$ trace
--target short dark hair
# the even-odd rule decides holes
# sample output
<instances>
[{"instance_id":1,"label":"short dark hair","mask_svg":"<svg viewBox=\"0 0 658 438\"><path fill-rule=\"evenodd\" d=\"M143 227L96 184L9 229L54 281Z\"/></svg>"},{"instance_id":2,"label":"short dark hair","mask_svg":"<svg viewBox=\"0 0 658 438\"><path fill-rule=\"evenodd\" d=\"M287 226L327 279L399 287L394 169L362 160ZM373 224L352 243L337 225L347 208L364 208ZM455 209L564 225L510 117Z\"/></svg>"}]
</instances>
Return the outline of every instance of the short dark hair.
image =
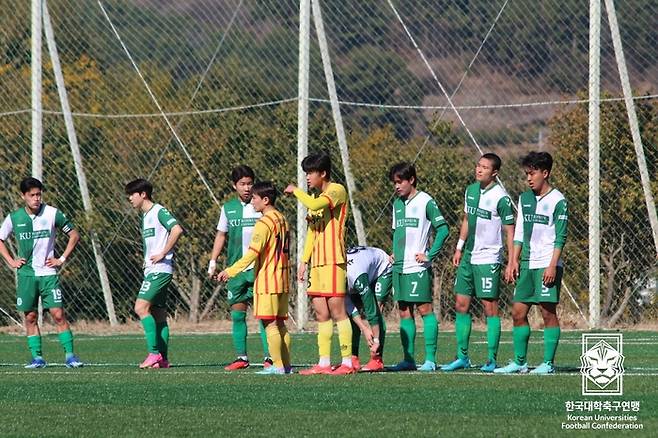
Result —
<instances>
[{"instance_id":1,"label":"short dark hair","mask_svg":"<svg viewBox=\"0 0 658 438\"><path fill-rule=\"evenodd\" d=\"M25 194L34 188L37 188L43 191L44 187L41 181L33 177L25 177L20 183L20 187L21 193Z\"/></svg>"},{"instance_id":2,"label":"short dark hair","mask_svg":"<svg viewBox=\"0 0 658 438\"><path fill-rule=\"evenodd\" d=\"M523 167L538 170L544 170L551 172L553 163L553 159L551 155L547 152L538 152L532 151L523 158L521 163Z\"/></svg>"},{"instance_id":3,"label":"short dark hair","mask_svg":"<svg viewBox=\"0 0 658 438\"><path fill-rule=\"evenodd\" d=\"M152 196L153 188L152 184L148 181L144 179L138 178L126 184L125 188L125 192L127 195L131 195L134 193L142 193L142 192L146 193L148 199L151 200Z\"/></svg>"},{"instance_id":4,"label":"short dark hair","mask_svg":"<svg viewBox=\"0 0 658 438\"><path fill-rule=\"evenodd\" d=\"M255 180L255 174L252 168L246 165L241 164L232 169L231 174L231 179L235 185L240 179L245 177L249 177L253 180Z\"/></svg>"},{"instance_id":5,"label":"short dark hair","mask_svg":"<svg viewBox=\"0 0 658 438\"><path fill-rule=\"evenodd\" d=\"M274 185L269 181L263 181L254 184L252 188L252 194L264 198L266 197L270 200L269 205L275 206L278 193Z\"/></svg>"},{"instance_id":6,"label":"short dark hair","mask_svg":"<svg viewBox=\"0 0 658 438\"><path fill-rule=\"evenodd\" d=\"M416 173L416 168L412 163L406 162L399 162L391 167L389 171L389 180L393 182L396 176L402 180L409 180L414 179L413 186L415 187L418 181Z\"/></svg>"},{"instance_id":7,"label":"short dark hair","mask_svg":"<svg viewBox=\"0 0 658 438\"><path fill-rule=\"evenodd\" d=\"M316 171L319 172L326 172L326 178L330 180L331 174L331 159L329 155L325 152L321 152L319 153L311 154L304 158L301 164L303 171L307 173Z\"/></svg>"},{"instance_id":8,"label":"short dark hair","mask_svg":"<svg viewBox=\"0 0 658 438\"><path fill-rule=\"evenodd\" d=\"M490 160L492 164L492 166L495 171L499 171L502 165L502 161L500 157L497 154L493 153L485 153L480 157Z\"/></svg>"}]
</instances>

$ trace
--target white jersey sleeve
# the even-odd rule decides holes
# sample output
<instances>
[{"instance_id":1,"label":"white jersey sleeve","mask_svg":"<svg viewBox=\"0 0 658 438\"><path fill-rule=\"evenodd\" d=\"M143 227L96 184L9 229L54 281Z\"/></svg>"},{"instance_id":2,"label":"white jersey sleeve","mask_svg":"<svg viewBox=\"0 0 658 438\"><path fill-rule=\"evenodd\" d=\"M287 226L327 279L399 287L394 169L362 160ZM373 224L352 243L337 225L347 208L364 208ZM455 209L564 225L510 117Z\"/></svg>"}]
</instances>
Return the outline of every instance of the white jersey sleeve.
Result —
<instances>
[{"instance_id":1,"label":"white jersey sleeve","mask_svg":"<svg viewBox=\"0 0 658 438\"><path fill-rule=\"evenodd\" d=\"M222 206L221 209L220 216L218 224L216 228L217 231L220 231L226 233L228 232L228 220L227 215L226 215L224 206Z\"/></svg>"},{"instance_id":2,"label":"white jersey sleeve","mask_svg":"<svg viewBox=\"0 0 658 438\"><path fill-rule=\"evenodd\" d=\"M9 237L13 230L12 222L10 217L8 214L0 227L0 240L6 241Z\"/></svg>"}]
</instances>

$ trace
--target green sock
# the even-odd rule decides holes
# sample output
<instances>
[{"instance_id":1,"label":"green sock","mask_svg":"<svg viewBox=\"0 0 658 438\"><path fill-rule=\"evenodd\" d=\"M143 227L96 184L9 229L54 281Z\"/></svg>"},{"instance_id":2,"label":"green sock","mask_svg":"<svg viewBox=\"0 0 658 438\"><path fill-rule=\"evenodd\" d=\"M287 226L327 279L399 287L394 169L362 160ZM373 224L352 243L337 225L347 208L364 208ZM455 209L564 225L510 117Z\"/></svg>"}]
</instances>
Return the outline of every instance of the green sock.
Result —
<instances>
[{"instance_id":1,"label":"green sock","mask_svg":"<svg viewBox=\"0 0 658 438\"><path fill-rule=\"evenodd\" d=\"M544 327L544 362L552 365L554 362L556 352L559 341L561 331L559 326L554 327Z\"/></svg>"},{"instance_id":2,"label":"green sock","mask_svg":"<svg viewBox=\"0 0 658 438\"><path fill-rule=\"evenodd\" d=\"M157 348L162 355L165 360L168 359L168 353L169 331L169 327L167 321L162 322L156 322Z\"/></svg>"},{"instance_id":3,"label":"green sock","mask_svg":"<svg viewBox=\"0 0 658 438\"><path fill-rule=\"evenodd\" d=\"M350 320L352 328L352 355L354 356L358 356L359 354L359 348L361 336L361 331L357 324L350 318Z\"/></svg>"},{"instance_id":4,"label":"green sock","mask_svg":"<svg viewBox=\"0 0 658 438\"><path fill-rule=\"evenodd\" d=\"M58 333L59 341L64 350L67 359L74 355L73 348L73 335L71 330L66 330Z\"/></svg>"},{"instance_id":5,"label":"green sock","mask_svg":"<svg viewBox=\"0 0 658 438\"><path fill-rule=\"evenodd\" d=\"M247 356L247 347L246 342L247 336L246 311L241 311L231 310L232 328L232 337L233 343L237 356Z\"/></svg>"},{"instance_id":6,"label":"green sock","mask_svg":"<svg viewBox=\"0 0 658 438\"><path fill-rule=\"evenodd\" d=\"M264 357L270 357L269 348L268 346L267 335L263 321L259 319L258 321L259 327L259 332L263 348L263 351ZM246 329L246 324L245 326L245 331ZM245 347L245 351L246 353L246 349Z\"/></svg>"},{"instance_id":7,"label":"green sock","mask_svg":"<svg viewBox=\"0 0 658 438\"><path fill-rule=\"evenodd\" d=\"M415 357L415 343L416 329L415 322L413 318L404 318L400 320L400 334L401 340L404 356L404 360L410 362L415 362L414 355Z\"/></svg>"},{"instance_id":8,"label":"green sock","mask_svg":"<svg viewBox=\"0 0 658 438\"><path fill-rule=\"evenodd\" d=\"M526 364L527 356L527 349L531 331L529 325L523 326L513 326L513 341L514 347L515 361L518 365L522 365Z\"/></svg>"},{"instance_id":9,"label":"green sock","mask_svg":"<svg viewBox=\"0 0 658 438\"><path fill-rule=\"evenodd\" d=\"M147 349L149 353L157 354L159 351L157 347L156 324L154 317L151 315L149 315L142 319L141 318L141 323L144 329L145 338L147 346Z\"/></svg>"},{"instance_id":10,"label":"green sock","mask_svg":"<svg viewBox=\"0 0 658 438\"><path fill-rule=\"evenodd\" d=\"M42 357L42 341L40 335L34 335L32 336L28 336L27 339L28 347L31 353L33 359Z\"/></svg>"},{"instance_id":11,"label":"green sock","mask_svg":"<svg viewBox=\"0 0 658 438\"><path fill-rule=\"evenodd\" d=\"M497 358L497 354L499 346L501 331L501 324L499 316L491 316L487 318L487 333L488 355L488 360L496 362Z\"/></svg>"},{"instance_id":12,"label":"green sock","mask_svg":"<svg viewBox=\"0 0 658 438\"><path fill-rule=\"evenodd\" d=\"M436 362L437 345L439 328L437 319L435 314L433 312L423 316L424 335L425 343L425 360L427 361Z\"/></svg>"},{"instance_id":13,"label":"green sock","mask_svg":"<svg viewBox=\"0 0 658 438\"><path fill-rule=\"evenodd\" d=\"M468 353L469 343L472 326L472 320L469 313L465 313L457 312L455 322L455 331L457 343L457 357L461 359L468 359Z\"/></svg>"}]
</instances>

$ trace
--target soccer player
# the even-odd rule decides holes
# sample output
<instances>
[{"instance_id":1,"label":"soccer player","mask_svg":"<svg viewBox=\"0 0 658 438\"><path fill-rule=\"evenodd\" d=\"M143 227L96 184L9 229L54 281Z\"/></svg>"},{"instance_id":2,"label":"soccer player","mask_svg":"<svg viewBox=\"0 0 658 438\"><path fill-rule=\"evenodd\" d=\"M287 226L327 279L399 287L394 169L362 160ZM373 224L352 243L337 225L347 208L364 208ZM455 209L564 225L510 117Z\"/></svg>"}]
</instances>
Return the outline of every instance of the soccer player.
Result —
<instances>
[{"instance_id":1,"label":"soccer player","mask_svg":"<svg viewBox=\"0 0 658 438\"><path fill-rule=\"evenodd\" d=\"M549 374L555 372L554 359L560 336L560 328L557 313L563 270L561 256L566 241L568 216L567 202L563 194L551 186L549 180L551 175L553 160L548 152L531 152L521 160L530 189L520 194L514 240L513 260L521 260L520 268L511 273L516 280L512 312L513 330L514 360L504 367L495 369L493 373L528 373L527 358L527 350L530 332L527 316L532 304L539 305L544 323L544 362L530 372L536 374Z\"/></svg>"},{"instance_id":2,"label":"soccer player","mask_svg":"<svg viewBox=\"0 0 658 438\"><path fill-rule=\"evenodd\" d=\"M152 197L153 187L150 182L143 179L137 179L128 183L125 187L125 192L131 205L142 212L142 238L144 250L144 278L134 305L135 312L139 317L144 330L148 353L146 359L140 364L140 368L169 368L168 353L169 329L167 322L166 302L168 293L168 287L172 279L174 263L174 249L179 237L185 232L168 210L161 205L153 202Z\"/></svg>"},{"instance_id":3,"label":"soccer player","mask_svg":"<svg viewBox=\"0 0 658 438\"><path fill-rule=\"evenodd\" d=\"M72 333L63 308L63 295L56 270L70 257L80 238L73 225L61 211L42 202L43 184L37 179L29 177L21 181L20 188L25 206L10 213L4 220L0 228L0 253L10 267L17 270L17 310L24 313L25 326L28 346L32 356L31 362L24 367L30 369L44 368L47 364L42 355L42 343L38 319L38 300L41 296L43 308L48 310L56 325L60 343L65 352L65 363L68 368L82 367L83 363L74 353ZM69 236L65 251L56 259L54 255L56 232L59 229ZM4 242L13 234L17 247L17 257L13 258Z\"/></svg>"},{"instance_id":4,"label":"soccer player","mask_svg":"<svg viewBox=\"0 0 658 438\"><path fill-rule=\"evenodd\" d=\"M237 196L224 204L221 208L219 221L208 268L208 276L212 278L216 270L216 261L228 240L227 257L226 265L230 266L247 253L255 223L261 217L261 213L257 212L251 202L251 192L255 177L254 171L246 165L239 165L232 170L231 177ZM250 365L247 353L247 328L246 317L248 305L252 302L253 296L254 275L253 266L250 267L229 280L226 286L228 302L231 308L232 330L232 337L237 359L224 369L230 371L246 368ZM272 363L268 350L266 333L261 319L259 320L260 334L264 352L264 367L269 367Z\"/></svg>"},{"instance_id":5,"label":"soccer player","mask_svg":"<svg viewBox=\"0 0 658 438\"><path fill-rule=\"evenodd\" d=\"M491 372L495 369L501 329L501 325L498 310L499 289L503 248L502 232L504 228L509 256L513 253L514 223L514 215L510 198L506 192L496 181L501 165L501 159L494 153L485 153L477 162L475 173L476 182L467 187L464 196L464 215L461 225L459 239L453 258L453 264L457 269L455 284L455 304L456 318L455 331L457 343L457 358L451 363L440 368L444 371L452 371L464 368L470 368L471 364L468 353L468 348L472 322L469 309L472 298L476 297L482 300L487 321L488 360L480 369L484 372ZM510 259L503 277L508 282L510 273L514 268L516 261Z\"/></svg>"},{"instance_id":6,"label":"soccer player","mask_svg":"<svg viewBox=\"0 0 658 438\"><path fill-rule=\"evenodd\" d=\"M284 374L292 372L290 356L291 338L284 323L288 316L289 280L289 227L285 218L275 207L277 192L271 182L258 182L253 187L252 203L255 211L263 214L255 225L248 249L241 258L216 276L221 282L236 277L254 265L255 276L254 289L254 316L264 324L273 360L273 365L265 368L256 374Z\"/></svg>"},{"instance_id":7,"label":"soccer player","mask_svg":"<svg viewBox=\"0 0 658 438\"><path fill-rule=\"evenodd\" d=\"M394 298L398 303L400 315L400 333L404 357L392 370L397 371L413 370L432 371L436 369L436 357L438 333L438 322L432 307L431 262L438 254L448 234L448 226L434 199L428 194L416 188L418 181L414 164L402 162L392 166L389 172L389 178L394 184L397 197L393 204L392 224L393 234L393 290ZM414 356L416 329L414 318L414 307L420 314L423 321L425 344L425 362L417 369ZM436 231L432 247L427 249L431 227Z\"/></svg>"},{"instance_id":8,"label":"soccer player","mask_svg":"<svg viewBox=\"0 0 658 438\"><path fill-rule=\"evenodd\" d=\"M384 366L382 357L383 353L386 327L375 295L376 291L390 288L391 280L391 266L388 254L379 248L371 247L354 247L347 250L347 278L349 294L346 298L346 309L353 322L352 353L353 367L358 369L358 350L361 332L365 335L371 350L370 361L361 369L365 371L382 371ZM362 321L359 312L364 312L366 321Z\"/></svg>"},{"instance_id":9,"label":"soccer player","mask_svg":"<svg viewBox=\"0 0 658 438\"><path fill-rule=\"evenodd\" d=\"M309 188L320 191L319 196L311 196L292 184L287 186L284 193L295 196L309 211L307 216L308 228L304 251L298 270L298 281L303 281L309 263L311 263L307 293L311 298L318 326L319 363L309 369L301 371L300 374L350 374L355 372L351 361L352 326L345 308L346 277L345 224L347 217L347 192L342 185L331 182L331 158L325 153L316 153L303 158L302 165ZM333 333L332 318L337 324L342 364L332 371L330 360L331 341Z\"/></svg>"}]
</instances>

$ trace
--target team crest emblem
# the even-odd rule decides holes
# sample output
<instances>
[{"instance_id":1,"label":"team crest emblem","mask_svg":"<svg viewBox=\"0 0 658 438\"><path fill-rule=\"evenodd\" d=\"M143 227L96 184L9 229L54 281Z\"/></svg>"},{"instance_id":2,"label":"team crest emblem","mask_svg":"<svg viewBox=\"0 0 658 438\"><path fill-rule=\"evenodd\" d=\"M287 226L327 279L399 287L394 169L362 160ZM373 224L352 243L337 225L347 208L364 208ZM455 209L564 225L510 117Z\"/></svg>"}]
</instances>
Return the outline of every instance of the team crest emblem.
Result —
<instances>
[{"instance_id":1,"label":"team crest emblem","mask_svg":"<svg viewBox=\"0 0 658 438\"><path fill-rule=\"evenodd\" d=\"M582 378L582 395L623 395L623 390L624 359L623 353L622 334L590 334L582 334L581 374Z\"/></svg>"}]
</instances>

